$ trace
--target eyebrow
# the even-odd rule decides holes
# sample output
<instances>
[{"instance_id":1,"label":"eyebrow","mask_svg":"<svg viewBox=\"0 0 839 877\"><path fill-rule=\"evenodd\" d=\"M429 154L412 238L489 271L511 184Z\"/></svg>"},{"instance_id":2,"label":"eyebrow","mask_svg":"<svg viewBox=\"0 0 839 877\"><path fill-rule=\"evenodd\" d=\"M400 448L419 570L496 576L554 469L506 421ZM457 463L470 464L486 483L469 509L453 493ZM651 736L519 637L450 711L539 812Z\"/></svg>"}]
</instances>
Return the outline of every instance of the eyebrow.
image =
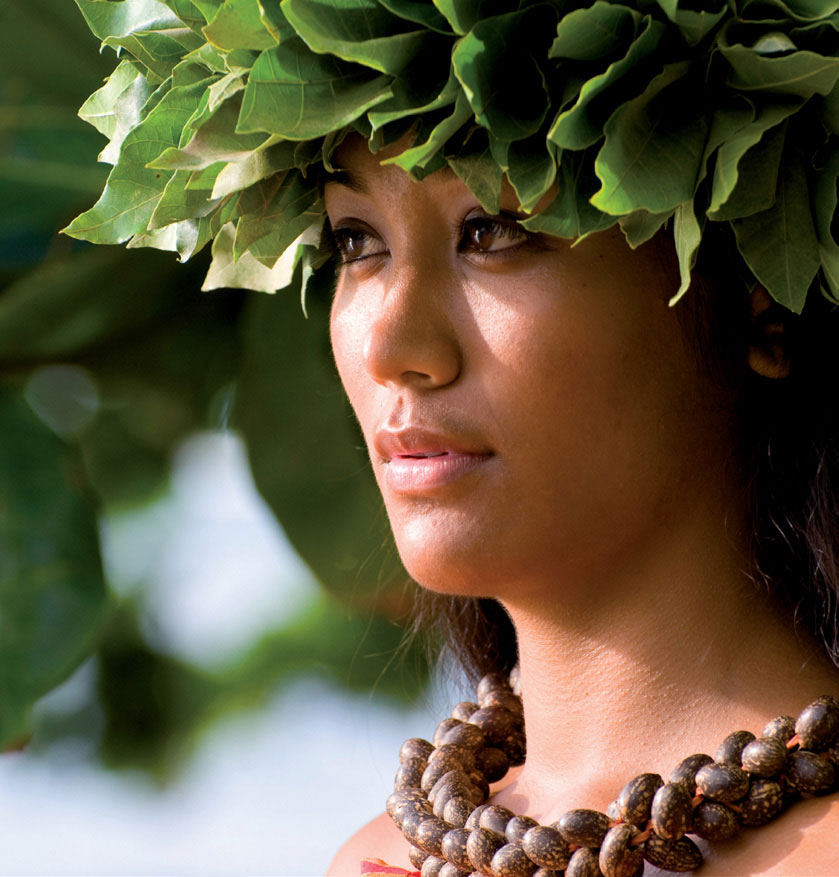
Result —
<instances>
[{"instance_id":1,"label":"eyebrow","mask_svg":"<svg viewBox=\"0 0 839 877\"><path fill-rule=\"evenodd\" d=\"M355 192L363 194L369 194L368 188L362 178L348 170L343 169L334 171L327 176L324 181L324 185L333 184L337 184L346 187Z\"/></svg>"}]
</instances>

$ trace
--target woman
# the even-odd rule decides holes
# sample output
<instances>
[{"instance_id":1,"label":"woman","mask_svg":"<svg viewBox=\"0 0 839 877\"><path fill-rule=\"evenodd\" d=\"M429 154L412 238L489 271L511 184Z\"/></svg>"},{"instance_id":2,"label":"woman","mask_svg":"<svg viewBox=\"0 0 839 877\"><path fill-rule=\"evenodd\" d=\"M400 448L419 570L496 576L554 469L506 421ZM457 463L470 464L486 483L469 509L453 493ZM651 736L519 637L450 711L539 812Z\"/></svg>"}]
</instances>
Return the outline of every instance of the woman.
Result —
<instances>
[{"instance_id":1,"label":"woman","mask_svg":"<svg viewBox=\"0 0 839 877\"><path fill-rule=\"evenodd\" d=\"M755 586L750 557L749 465L743 447L743 394L752 373L782 383L793 367L780 308L759 288L750 296L751 328L720 379L697 343L703 307L667 306L678 277L655 241L631 252L619 231L596 234L579 244L524 232L515 220L520 205L505 186L501 215L490 218L455 175L441 170L417 184L398 168L382 166L361 137L344 144L336 162L344 170L325 185L326 209L342 263L332 308L331 333L336 364L365 437L403 562L417 583L439 594L497 599L515 625L527 737L527 761L493 787L489 801L549 825L573 807L606 810L628 779L644 771L668 775L674 764L693 752L710 752L733 729L759 730L774 716L797 712L821 694L839 692L839 673L819 643L802 631ZM769 827L746 832L719 846L698 841L705 855L704 874L836 874L839 869L839 800L815 796L794 806ZM374 856L410 871L409 844L386 813L350 838L334 859L329 875L357 874L360 860Z\"/></svg>"}]
</instances>

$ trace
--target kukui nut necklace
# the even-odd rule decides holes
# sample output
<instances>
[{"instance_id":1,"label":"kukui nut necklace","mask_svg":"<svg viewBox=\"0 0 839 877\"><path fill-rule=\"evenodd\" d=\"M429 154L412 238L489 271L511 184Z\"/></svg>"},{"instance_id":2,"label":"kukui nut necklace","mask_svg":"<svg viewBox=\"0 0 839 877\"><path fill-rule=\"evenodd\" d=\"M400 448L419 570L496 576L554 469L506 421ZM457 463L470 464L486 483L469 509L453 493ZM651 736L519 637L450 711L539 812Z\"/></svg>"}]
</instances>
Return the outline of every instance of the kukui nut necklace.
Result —
<instances>
[{"instance_id":1,"label":"kukui nut necklace","mask_svg":"<svg viewBox=\"0 0 839 877\"><path fill-rule=\"evenodd\" d=\"M702 853L687 833L711 841L733 838L742 826L756 827L770 821L795 800L836 790L839 779L839 699L825 694L806 707L796 719L781 715L767 724L759 738L749 731L735 731L723 740L713 758L704 754L689 755L674 768L667 783L658 774L644 773L630 780L604 813L588 809L572 809L551 825L541 825L531 818L485 802L492 784L525 759L525 740L518 665L508 675L492 673L480 679L476 702L460 702L437 727L432 742L412 737L401 746L394 793L387 799L387 811L411 845L409 859L424 877L574 877L640 877L647 862L664 870L682 872L697 870L702 863Z\"/></svg>"}]
</instances>

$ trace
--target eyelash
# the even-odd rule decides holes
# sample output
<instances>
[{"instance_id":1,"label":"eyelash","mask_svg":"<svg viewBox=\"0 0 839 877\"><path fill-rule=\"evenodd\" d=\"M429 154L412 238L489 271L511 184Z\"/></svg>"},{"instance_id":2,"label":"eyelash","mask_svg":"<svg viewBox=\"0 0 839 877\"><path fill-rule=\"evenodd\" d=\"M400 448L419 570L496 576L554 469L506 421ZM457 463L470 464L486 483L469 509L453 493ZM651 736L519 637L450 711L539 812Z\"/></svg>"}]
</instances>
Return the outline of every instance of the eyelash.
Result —
<instances>
[{"instance_id":1,"label":"eyelash","mask_svg":"<svg viewBox=\"0 0 839 877\"><path fill-rule=\"evenodd\" d=\"M523 228L512 218L508 222L499 217L479 215L469 216L453 224L452 233L461 241L471 223L482 223L493 233L503 237L508 234L519 234L524 236L518 244L495 251L472 250L472 255L480 258L503 257L526 248L539 248L540 236ZM350 265L385 254L382 252L376 252L349 259L346 253L348 240L352 234L359 234L371 238L376 237L362 223L358 224L348 224L330 229L331 243L340 263L344 265Z\"/></svg>"}]
</instances>

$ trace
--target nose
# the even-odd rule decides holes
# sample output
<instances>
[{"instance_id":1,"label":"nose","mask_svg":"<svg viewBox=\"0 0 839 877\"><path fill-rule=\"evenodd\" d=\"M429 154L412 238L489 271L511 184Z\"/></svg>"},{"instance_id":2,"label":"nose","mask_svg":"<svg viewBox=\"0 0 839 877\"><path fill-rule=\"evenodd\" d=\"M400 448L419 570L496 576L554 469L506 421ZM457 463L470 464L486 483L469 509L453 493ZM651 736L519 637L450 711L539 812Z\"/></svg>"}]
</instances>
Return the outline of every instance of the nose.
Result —
<instances>
[{"instance_id":1,"label":"nose","mask_svg":"<svg viewBox=\"0 0 839 877\"><path fill-rule=\"evenodd\" d=\"M396 389L407 387L419 390L429 390L452 384L460 374L462 366L462 350L452 310L453 300L449 293L451 280L437 271L416 263L390 272L378 304L373 313L363 346L363 358L365 370L378 383Z\"/></svg>"}]
</instances>

